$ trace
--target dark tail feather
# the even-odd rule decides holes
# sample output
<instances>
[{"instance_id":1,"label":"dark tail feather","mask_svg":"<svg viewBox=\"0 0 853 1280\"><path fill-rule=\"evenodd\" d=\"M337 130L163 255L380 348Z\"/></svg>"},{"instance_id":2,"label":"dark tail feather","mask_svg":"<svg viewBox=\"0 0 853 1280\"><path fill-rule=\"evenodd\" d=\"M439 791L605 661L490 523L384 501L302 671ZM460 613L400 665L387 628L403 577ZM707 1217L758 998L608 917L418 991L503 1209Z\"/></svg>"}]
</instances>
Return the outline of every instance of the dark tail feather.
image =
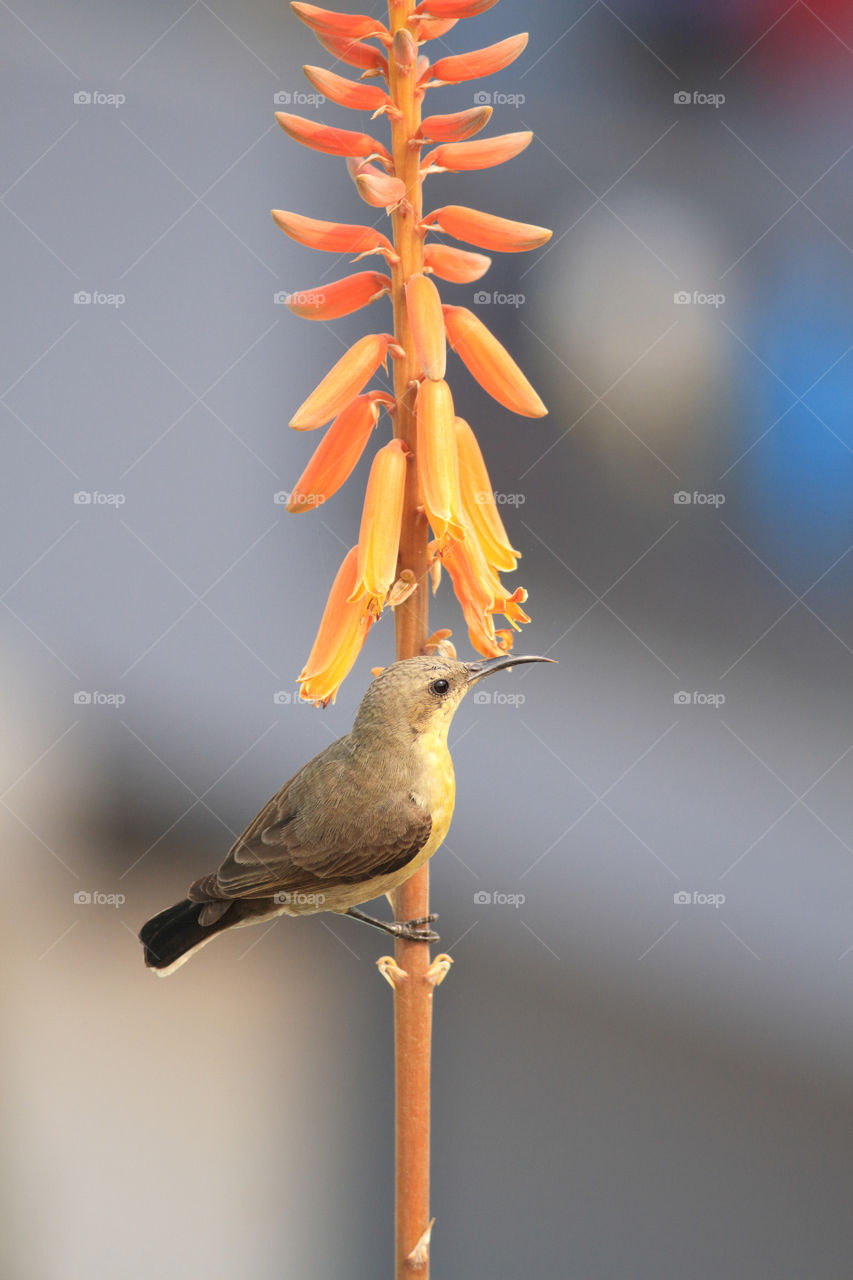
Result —
<instances>
[{"instance_id":1,"label":"dark tail feather","mask_svg":"<svg viewBox=\"0 0 853 1280\"><path fill-rule=\"evenodd\" d=\"M185 899L172 907L156 915L143 926L139 935L144 947L144 958L147 966L157 971L158 976L166 976L187 959L189 955L221 931L235 923L232 910L227 910L219 920L207 925L199 924L199 916L206 904Z\"/></svg>"}]
</instances>

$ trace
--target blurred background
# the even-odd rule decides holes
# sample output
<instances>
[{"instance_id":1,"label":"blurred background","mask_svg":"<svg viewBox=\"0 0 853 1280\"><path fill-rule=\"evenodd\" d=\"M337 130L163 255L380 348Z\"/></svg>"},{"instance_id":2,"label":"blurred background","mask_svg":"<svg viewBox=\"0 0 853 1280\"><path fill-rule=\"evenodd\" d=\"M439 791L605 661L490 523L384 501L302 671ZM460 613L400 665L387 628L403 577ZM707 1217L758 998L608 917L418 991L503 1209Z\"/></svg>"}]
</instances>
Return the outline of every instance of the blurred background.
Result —
<instances>
[{"instance_id":1,"label":"blurred background","mask_svg":"<svg viewBox=\"0 0 853 1280\"><path fill-rule=\"evenodd\" d=\"M431 864L443 946L457 962L435 1005L433 1264L436 1277L839 1278L851 1274L853 783L853 237L853 12L837 0L503 2L444 37L439 52L461 52L530 29L523 58L489 81L430 91L429 111L455 111L491 93L494 132L533 129L534 143L508 167L428 179L426 208L458 202L555 228L536 254L499 256L478 286L441 286L446 300L474 307L517 357L551 409L543 421L518 420L488 399L457 360L448 373L458 407L478 431L531 600L521 649L557 657L560 666L520 668L463 707L452 727L459 796L450 842ZM272 225L271 207L353 222L366 217L342 162L298 148L273 123L277 107L359 129L368 120L312 99L300 66L332 62L281 2L153 0L132 4L16 0L2 6L4 138L0 211L6 301L0 363L5 454L0 632L0 817L5 861L3 1275L16 1279L387 1276L392 1250L392 999L373 967L383 941L351 921L319 917L228 935L165 984L144 970L136 930L216 862L265 800L306 759L348 728L372 666L390 660L393 626L384 618L335 705L321 714L295 701L295 684L343 550L355 541L368 461L322 511L290 518L274 496L291 488L316 442L286 429L291 412L355 337L391 324L387 302L328 327L295 320L275 297L346 275L346 264L296 246ZM431 613L466 648L458 610L445 581Z\"/></svg>"}]
</instances>

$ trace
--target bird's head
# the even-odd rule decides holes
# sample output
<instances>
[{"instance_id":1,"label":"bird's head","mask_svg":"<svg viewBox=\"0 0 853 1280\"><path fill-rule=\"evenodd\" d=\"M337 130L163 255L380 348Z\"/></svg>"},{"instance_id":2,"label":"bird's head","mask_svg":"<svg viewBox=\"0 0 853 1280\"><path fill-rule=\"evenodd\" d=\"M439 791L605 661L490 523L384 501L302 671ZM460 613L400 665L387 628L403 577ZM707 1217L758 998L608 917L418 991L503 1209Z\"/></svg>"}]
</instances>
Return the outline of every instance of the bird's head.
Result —
<instances>
[{"instance_id":1,"label":"bird's head","mask_svg":"<svg viewBox=\"0 0 853 1280\"><path fill-rule=\"evenodd\" d=\"M420 735L437 734L444 741L452 717L467 692L482 678L504 668L531 662L549 662L554 660L535 656L509 656L465 662L433 655L416 657L395 662L381 671L366 692L358 710L353 730L354 734L388 734L404 746Z\"/></svg>"}]
</instances>

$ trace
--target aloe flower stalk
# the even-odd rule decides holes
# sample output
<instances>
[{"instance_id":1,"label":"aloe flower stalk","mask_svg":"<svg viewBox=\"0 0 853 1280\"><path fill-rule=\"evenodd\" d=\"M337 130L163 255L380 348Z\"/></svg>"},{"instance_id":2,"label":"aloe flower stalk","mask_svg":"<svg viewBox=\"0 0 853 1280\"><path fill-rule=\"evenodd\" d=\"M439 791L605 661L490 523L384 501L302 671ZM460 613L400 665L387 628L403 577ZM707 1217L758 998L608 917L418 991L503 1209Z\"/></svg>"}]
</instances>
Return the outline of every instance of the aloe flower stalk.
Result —
<instances>
[{"instance_id":1,"label":"aloe flower stalk","mask_svg":"<svg viewBox=\"0 0 853 1280\"><path fill-rule=\"evenodd\" d=\"M343 677L352 667L369 629L386 606L426 621L426 587L444 563L464 614L471 642L484 656L497 656L512 644L512 630L494 626L502 612L513 629L528 618L519 605L526 596L522 588L508 593L498 575L515 569L519 553L512 548L495 507L486 465L472 429L456 416L447 375L448 347L494 400L522 416L540 417L548 410L510 354L471 310L442 303L436 281L467 283L481 279L491 264L490 256L429 238L436 233L491 252L520 252L541 246L551 235L546 229L455 204L423 212L423 186L429 176L500 165L518 155L532 140L528 131L475 139L493 113L489 106L422 116L424 97L441 86L478 79L507 67L527 46L524 33L471 52L429 59L425 50L461 20L491 9L494 0L389 0L389 22L296 2L291 7L338 62L362 72L359 80L314 65L303 68L311 84L332 101L390 124L390 146L370 131L333 127L288 113L277 113L278 123L292 140L319 152L344 159L361 200L390 217L390 235L377 226L328 221L276 209L275 223L299 244L333 253L384 259L385 271L365 268L331 283L289 295L288 306L298 318L329 321L391 298L394 331L369 333L346 352L292 416L290 427L305 432L332 423L291 494L288 511L302 513L316 508L342 486L364 452L383 407L389 412L392 436L403 443L404 451L376 453L363 514L357 575L349 599L333 589L312 656L300 676L301 696L322 705L334 699ZM394 368L394 397L368 384L390 357Z\"/></svg>"}]
</instances>

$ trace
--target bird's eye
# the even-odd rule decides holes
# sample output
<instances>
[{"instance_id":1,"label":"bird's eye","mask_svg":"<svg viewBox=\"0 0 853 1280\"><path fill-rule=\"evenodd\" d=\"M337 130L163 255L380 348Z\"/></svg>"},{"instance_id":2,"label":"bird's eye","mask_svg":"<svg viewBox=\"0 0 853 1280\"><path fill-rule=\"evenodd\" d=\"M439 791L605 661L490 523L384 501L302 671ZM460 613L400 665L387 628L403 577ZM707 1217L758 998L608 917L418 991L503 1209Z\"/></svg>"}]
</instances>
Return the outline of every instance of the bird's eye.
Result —
<instances>
[{"instance_id":1,"label":"bird's eye","mask_svg":"<svg viewBox=\"0 0 853 1280\"><path fill-rule=\"evenodd\" d=\"M430 686L430 691L437 695L442 696L448 692L450 685L448 680L441 678L432 682Z\"/></svg>"}]
</instances>

